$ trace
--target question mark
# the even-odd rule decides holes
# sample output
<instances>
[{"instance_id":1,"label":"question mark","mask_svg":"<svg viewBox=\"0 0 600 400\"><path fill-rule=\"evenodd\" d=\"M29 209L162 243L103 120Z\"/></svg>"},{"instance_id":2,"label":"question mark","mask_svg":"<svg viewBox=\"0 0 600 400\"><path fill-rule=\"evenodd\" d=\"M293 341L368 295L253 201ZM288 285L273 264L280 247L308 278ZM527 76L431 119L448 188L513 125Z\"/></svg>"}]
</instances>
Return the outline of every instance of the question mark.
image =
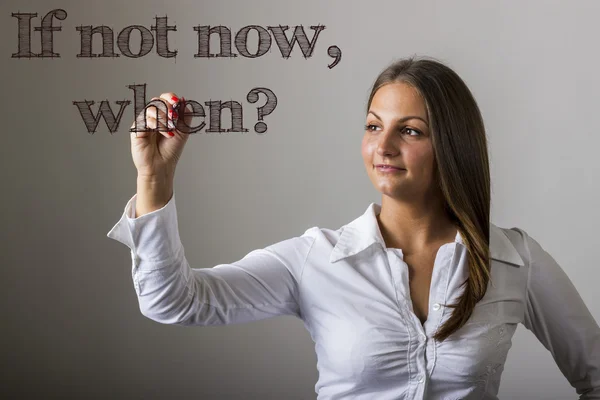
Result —
<instances>
[{"instance_id":1,"label":"question mark","mask_svg":"<svg viewBox=\"0 0 600 400\"><path fill-rule=\"evenodd\" d=\"M267 100L265 104L261 107L257 107L258 120L262 122L257 122L254 127L255 132L262 134L267 131L267 124L263 122L262 123L264 116L268 115L273 112L277 105L277 97L270 89L261 87L257 87L252 89L247 95L247 100L251 103L256 103L259 97L258 94L262 93L267 96Z\"/></svg>"}]
</instances>

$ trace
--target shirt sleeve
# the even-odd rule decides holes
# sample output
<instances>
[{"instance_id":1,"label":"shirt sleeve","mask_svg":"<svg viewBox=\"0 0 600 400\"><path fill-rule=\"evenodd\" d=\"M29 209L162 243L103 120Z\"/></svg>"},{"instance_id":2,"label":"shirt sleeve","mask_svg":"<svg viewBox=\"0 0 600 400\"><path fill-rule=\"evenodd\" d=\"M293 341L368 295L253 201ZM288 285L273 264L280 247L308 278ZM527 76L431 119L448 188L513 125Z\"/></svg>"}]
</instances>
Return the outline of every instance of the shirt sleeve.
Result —
<instances>
[{"instance_id":1,"label":"shirt sleeve","mask_svg":"<svg viewBox=\"0 0 600 400\"><path fill-rule=\"evenodd\" d=\"M281 315L290 315L302 318L299 304L298 287L305 261L316 238L313 227L300 236L291 238L266 247L250 251L240 260L227 264L220 264L210 268L190 268L179 234L175 198L175 193L166 205L162 208L135 218L136 193L128 202L120 220L106 235L130 247L132 263L132 277L141 313L152 320L165 324L192 325L223 325L250 322Z\"/></svg>"},{"instance_id":2,"label":"shirt sleeve","mask_svg":"<svg viewBox=\"0 0 600 400\"><path fill-rule=\"evenodd\" d=\"M551 354L560 370L583 400L600 399L600 328L579 294L572 282L558 263L537 241L523 231L530 262L524 326L531 331Z\"/></svg>"}]
</instances>

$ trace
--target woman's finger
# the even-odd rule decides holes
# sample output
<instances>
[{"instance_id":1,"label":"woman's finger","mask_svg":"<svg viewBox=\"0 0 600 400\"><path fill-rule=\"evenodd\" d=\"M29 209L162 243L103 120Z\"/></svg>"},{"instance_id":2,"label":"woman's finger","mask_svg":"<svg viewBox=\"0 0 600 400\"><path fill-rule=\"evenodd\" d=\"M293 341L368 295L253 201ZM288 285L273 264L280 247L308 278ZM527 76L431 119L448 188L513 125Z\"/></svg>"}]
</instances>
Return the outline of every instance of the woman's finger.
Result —
<instances>
[{"instance_id":1,"label":"woman's finger","mask_svg":"<svg viewBox=\"0 0 600 400\"><path fill-rule=\"evenodd\" d=\"M166 124L160 121L153 117L149 116L146 118L147 126L136 132L135 129L132 133L139 138L150 136L153 132L159 132L168 139L172 136L168 133L170 130ZM143 127L143 119L138 126ZM132 130L135 127L135 122L132 126Z\"/></svg>"},{"instance_id":2,"label":"woman's finger","mask_svg":"<svg viewBox=\"0 0 600 400\"><path fill-rule=\"evenodd\" d=\"M176 94L172 92L168 92L161 94L160 99L166 102L168 105L167 114L168 112L168 127L173 130L177 130L177 122L180 117L179 113L180 113L181 98Z\"/></svg>"},{"instance_id":3,"label":"woman's finger","mask_svg":"<svg viewBox=\"0 0 600 400\"><path fill-rule=\"evenodd\" d=\"M181 98L177 106L178 115L178 119L175 123L176 128L178 132L187 134L189 132L191 119L190 115L192 111L189 108L184 97Z\"/></svg>"},{"instance_id":4,"label":"woman's finger","mask_svg":"<svg viewBox=\"0 0 600 400\"><path fill-rule=\"evenodd\" d=\"M174 129L175 125L171 122L169 123L170 116L172 112L171 110L171 106L168 101L162 100L164 99L153 98L152 104L147 106L146 111L146 115L155 118L167 125L170 129Z\"/></svg>"},{"instance_id":5,"label":"woman's finger","mask_svg":"<svg viewBox=\"0 0 600 400\"><path fill-rule=\"evenodd\" d=\"M170 127L172 130L174 127L174 125L169 124L167 114L161 110L157 107L153 106L149 106L139 114L137 120L139 125L144 123L144 113L147 118L153 118L158 120L165 125Z\"/></svg>"}]
</instances>

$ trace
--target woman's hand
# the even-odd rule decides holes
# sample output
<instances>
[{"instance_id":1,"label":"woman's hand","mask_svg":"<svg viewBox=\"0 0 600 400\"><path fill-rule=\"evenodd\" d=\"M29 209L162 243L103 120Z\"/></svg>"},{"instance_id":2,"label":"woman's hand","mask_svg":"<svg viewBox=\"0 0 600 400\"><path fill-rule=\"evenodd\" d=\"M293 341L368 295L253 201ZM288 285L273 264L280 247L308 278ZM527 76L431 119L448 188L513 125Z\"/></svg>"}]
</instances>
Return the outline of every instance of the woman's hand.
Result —
<instances>
[{"instance_id":1,"label":"woman's hand","mask_svg":"<svg viewBox=\"0 0 600 400\"><path fill-rule=\"evenodd\" d=\"M185 110L185 100L172 93L164 93L157 97L152 98L157 107L150 106L146 110L147 131L130 132L132 157L138 172L138 179L159 180L168 182L173 180L177 163L182 155L183 149L190 135L189 128L192 118L191 111ZM134 129L137 121L139 127L144 127L144 112L142 112L130 128ZM166 106L166 112L160 109L162 100ZM177 124L173 126L173 120L177 120ZM172 137L169 132L173 133Z\"/></svg>"}]
</instances>

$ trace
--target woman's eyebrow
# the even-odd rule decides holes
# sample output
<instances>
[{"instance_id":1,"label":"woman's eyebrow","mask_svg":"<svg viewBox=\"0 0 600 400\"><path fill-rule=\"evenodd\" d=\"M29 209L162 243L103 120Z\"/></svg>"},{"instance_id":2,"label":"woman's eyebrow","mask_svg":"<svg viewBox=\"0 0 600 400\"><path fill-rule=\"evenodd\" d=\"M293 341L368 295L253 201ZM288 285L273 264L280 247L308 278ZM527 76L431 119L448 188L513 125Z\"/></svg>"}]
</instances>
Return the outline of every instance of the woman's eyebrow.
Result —
<instances>
[{"instance_id":1,"label":"woman's eyebrow","mask_svg":"<svg viewBox=\"0 0 600 400\"><path fill-rule=\"evenodd\" d=\"M428 126L428 124L426 120L419 116L406 116L402 118L400 118L397 122L397 123L401 123L408 120L413 119L418 119L422 121ZM381 120L381 118L374 112L373 111L369 111L369 113L373 114L377 119Z\"/></svg>"}]
</instances>

